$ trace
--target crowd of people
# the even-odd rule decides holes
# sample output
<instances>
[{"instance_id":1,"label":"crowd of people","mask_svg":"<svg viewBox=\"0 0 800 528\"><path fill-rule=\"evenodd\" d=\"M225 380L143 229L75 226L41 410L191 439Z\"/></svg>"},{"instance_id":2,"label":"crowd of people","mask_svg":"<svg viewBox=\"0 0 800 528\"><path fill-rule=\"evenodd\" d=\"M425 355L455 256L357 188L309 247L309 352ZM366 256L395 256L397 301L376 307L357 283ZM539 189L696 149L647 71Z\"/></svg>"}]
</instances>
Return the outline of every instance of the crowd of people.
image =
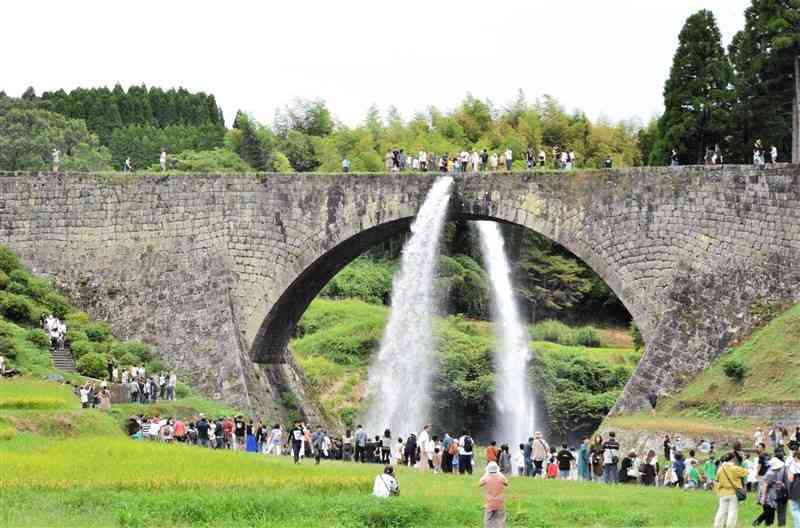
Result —
<instances>
[{"instance_id":1,"label":"crowd of people","mask_svg":"<svg viewBox=\"0 0 800 528\"><path fill-rule=\"evenodd\" d=\"M42 315L41 322L42 327L50 339L52 348L53 347L63 346L65 337L67 332L67 327L65 323L53 315Z\"/></svg>"},{"instance_id":2,"label":"crowd of people","mask_svg":"<svg viewBox=\"0 0 800 528\"><path fill-rule=\"evenodd\" d=\"M141 366L124 369L120 375L116 366L109 362L108 367L110 380L121 383L127 390L131 403L140 403L144 404L157 402L159 399L171 401L175 399L177 382L177 375L173 372L168 373L164 372L156 373L148 376L145 367Z\"/></svg>"},{"instance_id":3,"label":"crowd of people","mask_svg":"<svg viewBox=\"0 0 800 528\"><path fill-rule=\"evenodd\" d=\"M491 440L485 450L485 474L480 482L486 491L486 526L504 526L505 518L503 491L511 476L596 482L614 484L671 487L687 490L715 490L721 499L715 527L736 527L738 493L754 492L763 511L753 524L772 524L774 517L784 527L788 505L796 524L800 527L800 479L794 484L796 476L800 473L800 426L792 433L779 424L767 432L759 428L753 436L754 453L746 452L738 442L730 452L717 458L714 442L704 440L694 449L686 448L680 436L663 438L663 452L650 449L643 453L623 449L614 432L585 439L575 449L562 442L559 448L550 445L539 431L515 448ZM313 459L317 465L324 459L383 465L373 484L373 494L382 498L399 494L399 484L394 468L401 465L433 473L472 474L476 467L476 444L468 431L456 436L447 431L435 436L429 423L420 432L396 437L387 429L380 435L371 435L361 425L338 436L329 434L327 429L296 422L289 428L237 416L209 418L201 414L188 422L174 417L131 416L127 432L136 439L193 445L215 449L228 449L277 456L291 456L297 465L304 459Z\"/></svg>"},{"instance_id":4,"label":"crowd of people","mask_svg":"<svg viewBox=\"0 0 800 528\"><path fill-rule=\"evenodd\" d=\"M446 173L462 173L495 172L499 170L512 171L515 153L510 146L500 152L483 149L479 151L466 149L459 153L454 154L446 153L438 154L421 150L416 155L406 153L404 149L394 149L386 153L384 157L385 169L390 172L397 172L409 170L422 172L435 171ZM569 170L573 168L576 158L576 154L574 150L557 145L552 147L550 155L551 167L557 170ZM538 167L544 168L548 161L548 155L543 148L538 150L529 147L524 154L527 169ZM350 161L346 156L342 161L342 172L349 172L351 165ZM606 166L610 166L609 159Z\"/></svg>"}]
</instances>

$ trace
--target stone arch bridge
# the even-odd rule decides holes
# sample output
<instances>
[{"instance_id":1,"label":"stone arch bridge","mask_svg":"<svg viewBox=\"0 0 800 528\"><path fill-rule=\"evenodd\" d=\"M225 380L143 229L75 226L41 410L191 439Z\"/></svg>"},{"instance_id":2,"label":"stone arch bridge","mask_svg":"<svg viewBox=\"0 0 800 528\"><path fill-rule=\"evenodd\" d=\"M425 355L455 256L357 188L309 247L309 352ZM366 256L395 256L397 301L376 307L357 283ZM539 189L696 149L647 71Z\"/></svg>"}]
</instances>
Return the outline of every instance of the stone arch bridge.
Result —
<instances>
[{"instance_id":1,"label":"stone arch bridge","mask_svg":"<svg viewBox=\"0 0 800 528\"><path fill-rule=\"evenodd\" d=\"M438 174L325 175L120 175L7 173L0 175L0 243L10 246L34 271L48 276L94 316L107 320L120 338L141 338L156 346L169 364L187 374L207 396L268 412L296 375L284 348L306 306L337 271L369 247L407 229ZM747 166L726 166L503 174L457 175L449 210L451 219L486 219L526 226L558 242L589 264L611 287L633 315L647 342L647 350L615 408L622 412L643 408L649 389L669 394L711 363L734 340L750 331L771 306L800 301L800 166L761 169Z\"/></svg>"}]
</instances>

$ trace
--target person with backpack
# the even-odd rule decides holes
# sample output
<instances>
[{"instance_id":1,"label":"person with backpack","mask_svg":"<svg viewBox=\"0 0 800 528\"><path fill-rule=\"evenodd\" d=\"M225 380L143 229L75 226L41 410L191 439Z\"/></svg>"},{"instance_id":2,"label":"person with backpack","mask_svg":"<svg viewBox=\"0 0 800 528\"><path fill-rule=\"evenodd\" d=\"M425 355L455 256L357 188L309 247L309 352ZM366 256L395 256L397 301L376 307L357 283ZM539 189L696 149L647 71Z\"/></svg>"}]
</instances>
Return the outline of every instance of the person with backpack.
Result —
<instances>
[{"instance_id":1,"label":"person with backpack","mask_svg":"<svg viewBox=\"0 0 800 528\"><path fill-rule=\"evenodd\" d=\"M769 469L760 486L758 500L762 507L762 513L753 522L753 526L757 526L763 522L770 527L774 522L776 512L778 516L778 526L786 526L786 507L789 499L788 484L784 462L776 457L772 457L769 462Z\"/></svg>"},{"instance_id":2,"label":"person with backpack","mask_svg":"<svg viewBox=\"0 0 800 528\"><path fill-rule=\"evenodd\" d=\"M542 437L542 435L539 431L535 432L532 447L532 456L531 456L534 466L534 476L543 476L543 467L545 459L548 457L549 449L547 442Z\"/></svg>"},{"instance_id":3,"label":"person with backpack","mask_svg":"<svg viewBox=\"0 0 800 528\"><path fill-rule=\"evenodd\" d=\"M619 453L620 446L615 437L615 432L609 432L609 438L603 445L603 482L607 484L616 484L618 481L618 475Z\"/></svg>"},{"instance_id":4,"label":"person with backpack","mask_svg":"<svg viewBox=\"0 0 800 528\"><path fill-rule=\"evenodd\" d=\"M459 467L459 474L464 474L465 472L471 475L473 472L473 459L474 441L466 430L459 439L458 443L459 445L459 459L458 463Z\"/></svg>"},{"instance_id":5,"label":"person with backpack","mask_svg":"<svg viewBox=\"0 0 800 528\"><path fill-rule=\"evenodd\" d=\"M714 528L734 528L737 526L738 509L738 502L746 497L746 493L742 488L742 478L747 477L747 470L733 463L734 456L731 452L722 457L720 466L716 476L715 486L719 501L718 510L715 519Z\"/></svg>"},{"instance_id":6,"label":"person with backpack","mask_svg":"<svg viewBox=\"0 0 800 528\"><path fill-rule=\"evenodd\" d=\"M568 449L566 443L563 443L560 450L556 456L558 467L558 478L562 480L568 480L572 468L576 460L575 456Z\"/></svg>"},{"instance_id":7,"label":"person with backpack","mask_svg":"<svg viewBox=\"0 0 800 528\"><path fill-rule=\"evenodd\" d=\"M289 433L289 438L291 442L291 445L294 462L295 464L299 464L300 454L301 450L303 446L303 440L304 434L299 422L295 422L293 429Z\"/></svg>"},{"instance_id":8,"label":"person with backpack","mask_svg":"<svg viewBox=\"0 0 800 528\"><path fill-rule=\"evenodd\" d=\"M558 474L558 465L557 452L555 446L551 446L547 462L546 471L546 477L549 479L553 479L557 478Z\"/></svg>"}]
</instances>

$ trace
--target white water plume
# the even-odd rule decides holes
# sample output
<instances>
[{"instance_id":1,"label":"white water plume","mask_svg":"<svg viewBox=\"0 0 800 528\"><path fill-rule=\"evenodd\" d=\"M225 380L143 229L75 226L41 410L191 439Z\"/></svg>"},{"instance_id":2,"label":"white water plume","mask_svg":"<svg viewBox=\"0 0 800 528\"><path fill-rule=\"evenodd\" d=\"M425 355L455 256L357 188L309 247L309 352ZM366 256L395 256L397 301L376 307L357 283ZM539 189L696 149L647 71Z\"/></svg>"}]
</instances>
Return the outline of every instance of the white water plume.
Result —
<instances>
[{"instance_id":1,"label":"white water plume","mask_svg":"<svg viewBox=\"0 0 800 528\"><path fill-rule=\"evenodd\" d=\"M382 339L380 349L369 370L366 394L370 407L364 424L369 435L381 434L386 427L396 436L404 437L412 432L418 433L430 418L430 383L435 354L432 323L435 307L433 280L439 241L445 221L453 178L445 177L437 180L431 188L411 228L412 235L403 248L400 269L393 279L390 317Z\"/></svg>"},{"instance_id":2,"label":"white water plume","mask_svg":"<svg viewBox=\"0 0 800 528\"><path fill-rule=\"evenodd\" d=\"M503 238L498 224L494 222L482 221L477 222L484 260L487 266L490 279L494 317L497 321L497 338L495 355L496 377L496 387L494 401L497 412L495 421L497 438L500 442L515 446L533 436L535 425L535 412L533 392L528 377L528 363L531 357L527 327L521 322L512 287L510 266L505 252Z\"/></svg>"}]
</instances>

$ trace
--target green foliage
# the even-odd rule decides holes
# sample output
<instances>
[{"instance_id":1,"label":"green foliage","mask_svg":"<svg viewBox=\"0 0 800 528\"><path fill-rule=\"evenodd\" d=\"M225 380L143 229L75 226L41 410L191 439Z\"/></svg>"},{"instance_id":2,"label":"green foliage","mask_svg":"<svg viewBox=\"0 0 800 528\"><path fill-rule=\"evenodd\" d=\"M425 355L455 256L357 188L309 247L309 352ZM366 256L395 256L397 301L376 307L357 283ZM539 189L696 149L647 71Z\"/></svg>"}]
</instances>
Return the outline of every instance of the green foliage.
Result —
<instances>
[{"instance_id":1,"label":"green foliage","mask_svg":"<svg viewBox=\"0 0 800 528\"><path fill-rule=\"evenodd\" d=\"M10 280L8 276L4 271L0 270L0 290L5 289L8 285Z\"/></svg>"},{"instance_id":2,"label":"green foliage","mask_svg":"<svg viewBox=\"0 0 800 528\"><path fill-rule=\"evenodd\" d=\"M15 341L9 336L4 335L0 335L0 355L12 359L16 358L17 354L17 349Z\"/></svg>"},{"instance_id":3,"label":"green foliage","mask_svg":"<svg viewBox=\"0 0 800 528\"><path fill-rule=\"evenodd\" d=\"M155 125L132 124L124 127L115 128L111 134L109 144L114 168L123 168L126 158L130 157L134 169L147 168L151 166L158 166L161 150L165 149L169 157L179 155L190 150L200 151L221 147L223 143L223 131L215 127L197 127L182 125L171 125L165 128L160 128Z\"/></svg>"},{"instance_id":4,"label":"green foliage","mask_svg":"<svg viewBox=\"0 0 800 528\"><path fill-rule=\"evenodd\" d=\"M21 267L17 256L10 250L4 246L0 246L0 270L7 274L12 272L17 269Z\"/></svg>"},{"instance_id":5,"label":"green foliage","mask_svg":"<svg viewBox=\"0 0 800 528\"><path fill-rule=\"evenodd\" d=\"M68 299L54 291L49 291L41 299L42 303L49 308L52 314L61 319L65 318L72 308Z\"/></svg>"},{"instance_id":6,"label":"green foliage","mask_svg":"<svg viewBox=\"0 0 800 528\"><path fill-rule=\"evenodd\" d=\"M722 144L728 128L732 99L729 89L733 74L731 66L721 45L721 35L713 14L706 10L701 10L688 18L679 36L679 45L674 57L671 72L664 89L665 111L659 123L659 139L653 150L654 161L660 160L663 165L669 160L671 149L676 149L681 163L702 163L707 148L713 149L716 144Z\"/></svg>"},{"instance_id":7,"label":"green foliage","mask_svg":"<svg viewBox=\"0 0 800 528\"><path fill-rule=\"evenodd\" d=\"M590 326L575 327L571 327L562 322L555 320L546 320L537 323L531 327L530 332L532 341L545 341L567 346L601 347L602 345L600 337L596 329Z\"/></svg>"},{"instance_id":8,"label":"green foliage","mask_svg":"<svg viewBox=\"0 0 800 528\"><path fill-rule=\"evenodd\" d=\"M436 286L443 294L448 312L453 313L462 313L473 317L484 318L489 317L489 291L488 276L478 263L469 256L465 255L456 255L452 257L442 255L437 258L436 279Z\"/></svg>"},{"instance_id":9,"label":"green foliage","mask_svg":"<svg viewBox=\"0 0 800 528\"><path fill-rule=\"evenodd\" d=\"M250 166L257 171L274 171L274 136L269 130L258 123L255 119L240 111L236 116L233 125L234 130L228 133L225 142L227 147L233 151Z\"/></svg>"},{"instance_id":10,"label":"green foliage","mask_svg":"<svg viewBox=\"0 0 800 528\"><path fill-rule=\"evenodd\" d=\"M86 355L95 353L95 344L90 341L86 340L75 340L70 343L69 347L74 357L79 359Z\"/></svg>"},{"instance_id":11,"label":"green foliage","mask_svg":"<svg viewBox=\"0 0 800 528\"><path fill-rule=\"evenodd\" d=\"M33 322L33 308L29 300L21 295L7 292L0 292L0 312L7 318L12 321L23 324L29 324Z\"/></svg>"},{"instance_id":12,"label":"green foliage","mask_svg":"<svg viewBox=\"0 0 800 528\"><path fill-rule=\"evenodd\" d=\"M52 163L52 151L57 148L61 153L61 162L65 167L80 163L88 157L102 157L105 153L100 149L97 138L90 133L83 121L66 118L62 115L7 99L0 99L0 170L50 170Z\"/></svg>"},{"instance_id":13,"label":"green foliage","mask_svg":"<svg viewBox=\"0 0 800 528\"><path fill-rule=\"evenodd\" d=\"M536 347L534 351L534 358L531 364L530 370L537 392L543 399L549 417L552 433L565 434L571 431L582 430L587 431L597 426L613 405L632 372L632 367L627 365L614 365L589 356L565 349L546 350Z\"/></svg>"},{"instance_id":14,"label":"green foliage","mask_svg":"<svg viewBox=\"0 0 800 528\"><path fill-rule=\"evenodd\" d=\"M128 357L127 361L133 358L132 362L126 364L133 365L138 365L147 363L156 358L150 346L143 342L134 340L134 341L117 342L113 346L111 352L113 356L121 361L123 357Z\"/></svg>"},{"instance_id":15,"label":"green foliage","mask_svg":"<svg viewBox=\"0 0 800 528\"><path fill-rule=\"evenodd\" d=\"M634 348L639 351L645 347L645 343L641 334L640 330L635 322L631 321L629 328L630 334L633 340Z\"/></svg>"},{"instance_id":16,"label":"green foliage","mask_svg":"<svg viewBox=\"0 0 800 528\"><path fill-rule=\"evenodd\" d=\"M88 377L100 379L104 378L107 374L107 357L103 354L92 352L90 352L79 358L77 362L77 368L80 373Z\"/></svg>"},{"instance_id":17,"label":"green foliage","mask_svg":"<svg viewBox=\"0 0 800 528\"><path fill-rule=\"evenodd\" d=\"M792 130L792 104L796 104L794 90L794 60L800 53L800 7L796 0L754 0L746 10L744 28L735 35L729 48L730 59L736 72L733 82L736 101L735 113L731 128L736 162L752 162L752 147L756 139L761 139L765 148L775 145L782 160L787 160L791 148Z\"/></svg>"},{"instance_id":18,"label":"green foliage","mask_svg":"<svg viewBox=\"0 0 800 528\"><path fill-rule=\"evenodd\" d=\"M727 377L738 382L742 381L746 375L747 369L743 362L735 359L731 359L723 362L723 371Z\"/></svg>"},{"instance_id":19,"label":"green foliage","mask_svg":"<svg viewBox=\"0 0 800 528\"><path fill-rule=\"evenodd\" d=\"M234 152L230 150L222 148L217 148L212 150L198 151L189 150L177 155L175 169L181 171L201 173L210 172L222 173L235 172L247 172L252 168Z\"/></svg>"},{"instance_id":20,"label":"green foliage","mask_svg":"<svg viewBox=\"0 0 800 528\"><path fill-rule=\"evenodd\" d=\"M36 328L37 329L30 329L26 335L26 339L31 343L40 348L46 349L50 349L50 339L46 332L40 329Z\"/></svg>"},{"instance_id":21,"label":"green foliage","mask_svg":"<svg viewBox=\"0 0 800 528\"><path fill-rule=\"evenodd\" d=\"M320 292L320 296L335 299L353 298L376 304L389 304L394 266L390 263L370 260L365 258L358 258L340 271Z\"/></svg>"},{"instance_id":22,"label":"green foliage","mask_svg":"<svg viewBox=\"0 0 800 528\"><path fill-rule=\"evenodd\" d=\"M108 340L111 336L111 332L106 322L98 321L87 325L84 329L89 340L95 342L102 342Z\"/></svg>"},{"instance_id":23,"label":"green foliage","mask_svg":"<svg viewBox=\"0 0 800 528\"><path fill-rule=\"evenodd\" d=\"M117 356L117 360L118 364L122 367L139 366L141 363L140 358L135 355L131 353L127 353Z\"/></svg>"}]
</instances>

